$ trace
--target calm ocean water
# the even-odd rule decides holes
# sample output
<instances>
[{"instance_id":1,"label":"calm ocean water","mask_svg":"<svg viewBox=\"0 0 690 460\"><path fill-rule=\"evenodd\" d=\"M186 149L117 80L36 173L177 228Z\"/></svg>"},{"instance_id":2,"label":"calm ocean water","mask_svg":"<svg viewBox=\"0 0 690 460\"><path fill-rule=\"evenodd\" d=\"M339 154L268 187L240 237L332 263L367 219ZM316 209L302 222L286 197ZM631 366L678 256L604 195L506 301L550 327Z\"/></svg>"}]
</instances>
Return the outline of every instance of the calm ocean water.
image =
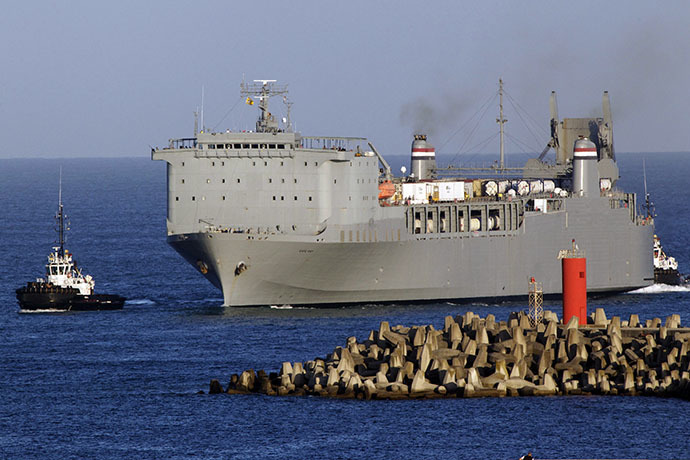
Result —
<instances>
[{"instance_id":1,"label":"calm ocean water","mask_svg":"<svg viewBox=\"0 0 690 460\"><path fill-rule=\"evenodd\" d=\"M314 398L272 398L257 396L198 395L213 377L227 382L231 373L250 368L276 371L282 361L303 361L326 355L353 334L362 339L383 320L405 325L433 324L441 328L444 316L472 311L506 320L510 311L525 309L525 303L455 305L450 303L326 309L223 309L220 294L165 244L165 166L144 158L121 159L0 160L0 261L0 402L0 458L335 458L516 458L530 450L538 458L690 458L690 401L636 397L564 397L413 401L345 401ZM51 314L19 314L13 290L40 274L55 236L52 218L57 206L58 167L63 166L63 199L72 224L67 246L87 272L95 276L98 291L119 293L131 299L122 311ZM658 213L657 230L666 249L690 273L688 186L690 154L620 154L621 187L642 192L642 158L646 159L648 185ZM651 288L646 291L590 301L589 308L604 307L609 316L638 313L642 319L679 313L685 326L690 326L690 292ZM560 311L558 302L547 302L547 308Z\"/></svg>"}]
</instances>

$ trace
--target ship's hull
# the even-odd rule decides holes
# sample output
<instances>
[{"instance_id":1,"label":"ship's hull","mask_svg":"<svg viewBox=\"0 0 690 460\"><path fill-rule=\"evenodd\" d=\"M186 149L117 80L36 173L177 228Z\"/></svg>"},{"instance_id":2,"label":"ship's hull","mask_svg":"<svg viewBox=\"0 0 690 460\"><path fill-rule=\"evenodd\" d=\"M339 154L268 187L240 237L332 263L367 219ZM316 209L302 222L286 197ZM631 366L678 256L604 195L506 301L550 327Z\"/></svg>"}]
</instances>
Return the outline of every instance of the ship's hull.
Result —
<instances>
[{"instance_id":1,"label":"ship's hull","mask_svg":"<svg viewBox=\"0 0 690 460\"><path fill-rule=\"evenodd\" d=\"M221 233L201 233L170 236L168 242L223 292L225 306L270 305L335 305L368 302L398 302L487 298L505 298L526 296L528 281L532 276L542 283L546 295L559 294L562 288L561 269L557 255L561 249L569 249L574 238L587 257L587 284L589 292L610 292L633 290L653 283L652 254L653 227L631 223L627 209L610 209L607 201L574 201L569 204L569 212L547 214L535 213L527 217L521 229L515 233L494 236L432 237L417 238L414 234L401 241L356 242L290 241L288 237L275 236L261 239L243 234Z\"/></svg>"},{"instance_id":2,"label":"ship's hull","mask_svg":"<svg viewBox=\"0 0 690 460\"><path fill-rule=\"evenodd\" d=\"M34 288L24 287L16 290L16 296L20 306L21 310L31 311L40 310L75 311L88 311L111 310L122 309L126 299L121 296L110 294L79 295L75 289L53 288Z\"/></svg>"},{"instance_id":3,"label":"ship's hull","mask_svg":"<svg viewBox=\"0 0 690 460\"><path fill-rule=\"evenodd\" d=\"M654 271L655 283L659 284L674 285L678 285L683 284L683 279L678 270L671 269L667 269L655 268Z\"/></svg>"}]
</instances>

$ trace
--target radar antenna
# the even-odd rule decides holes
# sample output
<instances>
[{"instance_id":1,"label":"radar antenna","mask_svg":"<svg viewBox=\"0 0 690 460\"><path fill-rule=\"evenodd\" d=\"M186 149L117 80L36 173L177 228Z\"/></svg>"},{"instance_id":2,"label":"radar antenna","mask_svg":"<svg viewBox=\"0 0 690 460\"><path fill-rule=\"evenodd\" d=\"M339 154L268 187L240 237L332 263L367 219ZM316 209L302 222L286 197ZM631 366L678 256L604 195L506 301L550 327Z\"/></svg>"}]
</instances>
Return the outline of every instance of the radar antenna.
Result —
<instances>
[{"instance_id":1,"label":"radar antenna","mask_svg":"<svg viewBox=\"0 0 690 460\"><path fill-rule=\"evenodd\" d=\"M276 84L276 80L254 80L253 83L246 83L243 81L240 86L242 88L240 93L242 97L246 97L247 104L253 105L252 96L259 98L259 102L260 116L256 123L256 132L269 133L279 132L278 123L273 115L268 111L269 99L274 96L282 95L286 96L288 92L287 85L280 85ZM291 103L287 106L290 107Z\"/></svg>"}]
</instances>

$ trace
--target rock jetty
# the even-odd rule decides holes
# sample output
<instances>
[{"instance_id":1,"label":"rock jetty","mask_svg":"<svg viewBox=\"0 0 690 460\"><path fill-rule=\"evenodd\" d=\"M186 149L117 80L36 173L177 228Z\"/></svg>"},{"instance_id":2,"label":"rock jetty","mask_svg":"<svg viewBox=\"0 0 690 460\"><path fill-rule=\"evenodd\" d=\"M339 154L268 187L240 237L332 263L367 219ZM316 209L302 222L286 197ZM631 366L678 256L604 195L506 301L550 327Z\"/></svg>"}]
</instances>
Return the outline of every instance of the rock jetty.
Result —
<instances>
[{"instance_id":1,"label":"rock jetty","mask_svg":"<svg viewBox=\"0 0 690 460\"><path fill-rule=\"evenodd\" d=\"M607 318L603 309L598 309L590 317L587 325L578 326L576 317L567 324L560 323L555 313L546 311L543 320L534 327L525 313L511 313L508 321L497 322L491 313L483 319L471 312L456 317L446 316L442 331L431 326L391 327L385 321L362 342L352 337L325 357L305 362L284 362L278 372L247 370L238 375L233 373L225 391L218 380L211 380L210 393L284 395L309 395L339 398L386 399L548 395L647 395L690 398L690 328L681 328L679 315L668 316L664 323L658 317L641 323L636 313L623 322L619 317Z\"/></svg>"}]
</instances>

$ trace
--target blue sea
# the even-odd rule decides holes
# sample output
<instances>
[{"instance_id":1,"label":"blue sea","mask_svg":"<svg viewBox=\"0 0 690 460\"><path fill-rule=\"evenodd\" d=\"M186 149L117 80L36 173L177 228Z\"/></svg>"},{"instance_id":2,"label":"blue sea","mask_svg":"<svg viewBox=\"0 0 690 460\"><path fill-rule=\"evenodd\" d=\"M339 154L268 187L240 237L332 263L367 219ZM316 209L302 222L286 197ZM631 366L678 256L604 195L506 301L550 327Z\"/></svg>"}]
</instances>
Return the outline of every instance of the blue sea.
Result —
<instances>
[{"instance_id":1,"label":"blue sea","mask_svg":"<svg viewBox=\"0 0 690 460\"><path fill-rule=\"evenodd\" d=\"M283 361L304 361L325 355L354 335L363 340L383 319L394 325L443 324L443 317L471 311L505 320L511 311L526 309L526 301L498 304L375 305L326 309L223 308L221 295L165 243L165 165L142 157L113 159L20 159L0 160L0 454L7 459L125 458L140 459L256 459L352 458L515 459L530 451L537 458L690 458L690 401L647 397L540 397L395 401L336 400L307 397L232 396L199 394L216 377L225 385L232 374L248 369L278 370ZM122 311L66 313L19 313L13 290L40 275L53 241L59 168L62 167L63 199L71 223L67 246L87 273L94 275L97 291L119 293L129 299ZM690 272L690 212L689 201L690 153L659 154L618 154L622 188L643 192L642 160L646 160L647 184L657 210L657 231L667 252L678 259L682 270ZM683 325L690 326L690 291L653 286L640 292L590 300L589 309L604 307L609 316L637 313L644 319L680 313ZM559 302L550 300L545 307L560 312Z\"/></svg>"}]
</instances>

